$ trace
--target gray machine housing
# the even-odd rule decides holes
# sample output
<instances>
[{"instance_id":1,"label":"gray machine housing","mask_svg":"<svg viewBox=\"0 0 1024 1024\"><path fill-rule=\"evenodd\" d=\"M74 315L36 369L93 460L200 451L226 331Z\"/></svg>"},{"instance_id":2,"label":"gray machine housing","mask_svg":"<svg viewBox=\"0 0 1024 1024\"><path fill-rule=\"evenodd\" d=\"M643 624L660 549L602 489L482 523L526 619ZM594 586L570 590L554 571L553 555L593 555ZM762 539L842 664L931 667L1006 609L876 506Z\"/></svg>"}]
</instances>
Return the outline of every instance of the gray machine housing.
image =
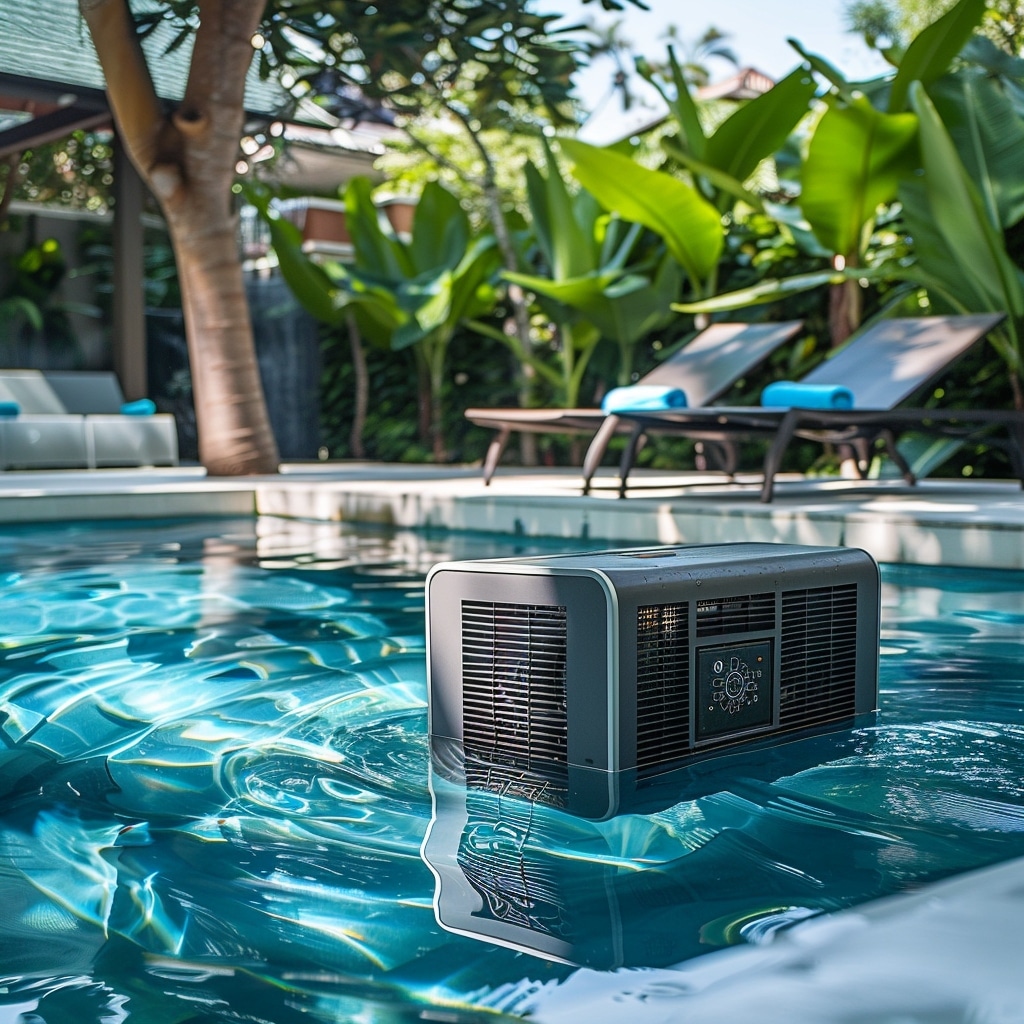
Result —
<instances>
[{"instance_id":1,"label":"gray machine housing","mask_svg":"<svg viewBox=\"0 0 1024 1024\"><path fill-rule=\"evenodd\" d=\"M710 757L847 725L876 708L879 643L879 574L875 561L863 550L761 543L635 549L442 563L433 568L426 581L429 730L436 763L451 763L453 748L463 757L466 784L552 804L584 817L602 819L631 808L644 790Z\"/></svg>"}]
</instances>

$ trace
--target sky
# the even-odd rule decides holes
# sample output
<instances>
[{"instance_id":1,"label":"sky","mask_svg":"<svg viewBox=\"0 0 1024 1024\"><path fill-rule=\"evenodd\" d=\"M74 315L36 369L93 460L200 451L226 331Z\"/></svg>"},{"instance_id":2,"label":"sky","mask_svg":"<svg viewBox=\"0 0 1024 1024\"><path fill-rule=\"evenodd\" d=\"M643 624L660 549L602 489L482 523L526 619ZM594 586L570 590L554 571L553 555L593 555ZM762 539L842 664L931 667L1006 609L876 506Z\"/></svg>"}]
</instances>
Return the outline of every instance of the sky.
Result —
<instances>
[{"instance_id":1,"label":"sky","mask_svg":"<svg viewBox=\"0 0 1024 1024\"><path fill-rule=\"evenodd\" d=\"M695 40L711 25L729 35L725 41L735 53L741 66L752 66L777 80L800 63L799 55L785 42L789 36L799 40L806 49L826 57L850 79L868 78L883 72L886 66L880 57L868 49L861 39L845 30L845 0L649 0L645 0L650 10L642 11L626 2L623 13L604 12L598 0L585 5L579 0L544 0L536 6L543 11L557 11L565 14L569 24L593 19L602 23L623 20L622 34L634 44L634 51L653 58L663 58L667 43L662 37L667 25L675 24L683 41ZM585 105L591 110L607 91L613 67L608 63L584 71L577 82ZM714 80L727 78L735 70L725 62L711 62L708 66Z\"/></svg>"}]
</instances>

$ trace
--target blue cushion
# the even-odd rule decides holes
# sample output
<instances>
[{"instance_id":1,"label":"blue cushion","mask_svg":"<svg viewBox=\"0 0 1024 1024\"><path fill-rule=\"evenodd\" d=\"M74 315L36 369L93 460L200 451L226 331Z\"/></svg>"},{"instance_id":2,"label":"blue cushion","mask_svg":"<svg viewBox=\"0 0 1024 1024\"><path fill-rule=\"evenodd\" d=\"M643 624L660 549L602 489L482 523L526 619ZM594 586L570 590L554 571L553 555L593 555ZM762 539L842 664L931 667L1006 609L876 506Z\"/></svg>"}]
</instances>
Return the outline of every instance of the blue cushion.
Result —
<instances>
[{"instance_id":1,"label":"blue cushion","mask_svg":"<svg viewBox=\"0 0 1024 1024\"><path fill-rule=\"evenodd\" d=\"M668 386L638 385L614 388L605 395L601 408L607 414L633 412L661 411L687 407L686 395L681 389Z\"/></svg>"},{"instance_id":2,"label":"blue cushion","mask_svg":"<svg viewBox=\"0 0 1024 1024\"><path fill-rule=\"evenodd\" d=\"M7 419L16 418L20 412L20 406L17 402L11 401L0 401L0 418Z\"/></svg>"},{"instance_id":3,"label":"blue cushion","mask_svg":"<svg viewBox=\"0 0 1024 1024\"><path fill-rule=\"evenodd\" d=\"M156 411L155 403L150 399L144 398L137 400L124 403L121 407L121 413L125 415L142 416L148 416L153 415Z\"/></svg>"},{"instance_id":4,"label":"blue cushion","mask_svg":"<svg viewBox=\"0 0 1024 1024\"><path fill-rule=\"evenodd\" d=\"M841 410L854 408L854 396L851 390L841 385L824 385L804 384L788 381L778 381L765 388L761 396L761 405L766 407L783 408L832 409Z\"/></svg>"}]
</instances>

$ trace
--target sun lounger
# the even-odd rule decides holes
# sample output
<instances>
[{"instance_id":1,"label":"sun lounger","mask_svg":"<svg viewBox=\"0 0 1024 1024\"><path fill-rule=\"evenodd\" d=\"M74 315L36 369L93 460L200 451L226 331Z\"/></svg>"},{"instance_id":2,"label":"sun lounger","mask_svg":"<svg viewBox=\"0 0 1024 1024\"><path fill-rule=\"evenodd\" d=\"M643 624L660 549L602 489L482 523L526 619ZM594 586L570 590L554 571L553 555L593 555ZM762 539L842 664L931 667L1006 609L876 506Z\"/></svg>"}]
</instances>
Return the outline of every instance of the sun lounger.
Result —
<instances>
[{"instance_id":1,"label":"sun lounger","mask_svg":"<svg viewBox=\"0 0 1024 1024\"><path fill-rule=\"evenodd\" d=\"M779 323L724 323L712 325L638 381L638 385L663 386L682 390L689 406L703 406L724 395L735 382L753 370L800 330L801 321ZM616 415L605 415L601 410L592 408L560 409L472 408L464 414L472 423L497 430L483 462L484 483L488 485L512 432L575 434L594 434L584 468L584 493L613 435L633 429Z\"/></svg>"},{"instance_id":2,"label":"sun lounger","mask_svg":"<svg viewBox=\"0 0 1024 1024\"><path fill-rule=\"evenodd\" d=\"M173 415L152 413L137 403L126 403L114 374L102 372L43 372L35 370L0 370L0 401L6 404L8 415L0 417L0 468L93 468L152 465L159 466L178 464L176 428Z\"/></svg>"},{"instance_id":3,"label":"sun lounger","mask_svg":"<svg viewBox=\"0 0 1024 1024\"><path fill-rule=\"evenodd\" d=\"M854 447L861 457L861 470L874 442L881 441L909 484L916 483L913 473L895 446L899 435L909 430L969 439L1004 427L1006 439L991 438L1006 447L1015 473L1024 485L1024 414L1016 411L907 407L903 404L936 380L947 368L1005 318L1002 314L892 319L880 322L856 337L803 378L798 384L821 390L840 386L852 393L853 408L761 407L708 407L618 415L633 425L620 465L620 495L624 494L640 438L646 433L669 433L707 441L768 440L761 500L771 502L775 478L788 445L794 437Z\"/></svg>"}]
</instances>

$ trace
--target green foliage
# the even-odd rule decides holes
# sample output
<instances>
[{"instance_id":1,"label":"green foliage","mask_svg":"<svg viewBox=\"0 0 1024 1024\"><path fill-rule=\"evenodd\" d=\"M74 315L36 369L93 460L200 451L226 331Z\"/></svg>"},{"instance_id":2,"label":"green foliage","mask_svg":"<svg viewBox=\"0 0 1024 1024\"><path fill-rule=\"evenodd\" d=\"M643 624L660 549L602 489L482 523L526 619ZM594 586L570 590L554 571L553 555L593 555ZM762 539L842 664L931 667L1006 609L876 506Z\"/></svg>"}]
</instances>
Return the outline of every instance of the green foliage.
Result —
<instances>
[{"instance_id":1,"label":"green foliage","mask_svg":"<svg viewBox=\"0 0 1024 1024\"><path fill-rule=\"evenodd\" d=\"M508 353L529 366L547 398L574 406L596 385L643 369L682 336L696 314L803 316L811 325L806 339L765 372L790 375L824 352L825 294L837 284L862 292L867 315L928 303L945 310L1008 310L1011 320L994 342L1011 375L1021 370L1020 332L1024 327L1024 178L1024 65L971 33L986 14L983 0L961 0L908 42L889 37L894 74L872 83L849 83L827 59L799 50L809 63L711 127L687 84L685 69L670 50L664 83L648 68L677 122L662 170L644 167L623 147L599 149L567 137L558 142L582 191L568 186L541 140L522 144L502 188L529 220L518 240L520 258L530 252L529 272L505 267L504 279L533 295L533 349L516 344L508 335L508 309L497 305L494 241L482 240L463 211L474 193L426 185L413 238L403 242L381 225L365 182L346 195L355 261L304 269L307 290L319 291L320 318L337 324L354 312L366 337L380 346L369 357L406 368L394 388L411 386L403 352L429 374L434 392L457 404L495 405L514 400ZM539 92L513 84L534 44L552 39L547 22L525 20L515 11L501 30L465 43L450 33L480 6L446 21L435 40L414 40L411 7L401 4L380 37L399 50L385 88L408 114L440 104L475 137L462 148L447 146L430 170L469 181L503 137L495 133L480 152L480 133L539 126L541 119L572 118L547 70L569 67L544 48ZM971 402L988 389L1005 402L1008 389L989 360L969 378ZM439 414L458 454L480 440L445 406ZM775 157L796 169L772 195L758 189ZM359 62L387 49L353 32L345 38ZM328 5L330 19L356 24L365 12ZM338 80L347 81L342 52L327 34ZM815 100L814 73L830 87L822 112ZM426 77L418 60L450 45ZM671 320L666 311L681 289L685 272L688 293ZM480 360L479 336L505 343ZM414 453L416 441L392 431L396 447ZM484 44L509 47L509 54L490 52ZM654 444L643 458L662 458ZM346 363L333 360L340 381Z\"/></svg>"},{"instance_id":2,"label":"green foliage","mask_svg":"<svg viewBox=\"0 0 1024 1024\"><path fill-rule=\"evenodd\" d=\"M372 183L366 178L352 178L345 192L346 222L355 249L352 262L323 261L317 264L303 252L299 232L273 209L268 192L250 189L250 198L269 225L281 270L300 303L320 321L340 329L351 312L363 336L379 346L396 352L412 347L431 394L431 428L435 458L444 458L441 399L447 349L458 326L488 313L497 298L492 281L498 264L493 235L475 235L457 199L436 182L426 185L416 207L411 238L407 242L394 234L373 202Z\"/></svg>"},{"instance_id":3,"label":"green foliage","mask_svg":"<svg viewBox=\"0 0 1024 1024\"><path fill-rule=\"evenodd\" d=\"M399 111L417 116L444 92L456 87L462 111L492 127L514 126L524 109L542 109L560 121L571 121L570 77L576 67L573 50L561 42L559 31L552 27L559 15L532 13L524 3L492 2L420 4L409 0L389 4L386 19L372 5L347 3L278 5L267 34L275 54L287 54L293 64L299 59L284 32L285 28L310 42L326 47L326 64L338 82L331 92L324 88L324 67L315 65L303 74L329 107L354 86L368 99L386 102Z\"/></svg>"},{"instance_id":4,"label":"green foliage","mask_svg":"<svg viewBox=\"0 0 1024 1024\"><path fill-rule=\"evenodd\" d=\"M585 189L571 196L561 176L553 154L547 149L547 175L528 164L526 177L533 230L545 274L504 273L505 279L535 294L542 309L559 327L561 339L559 372L538 356L528 355L529 365L559 388L558 400L569 408L577 406L583 375L598 343L603 339L616 343L619 351L618 377L622 384L630 380L634 348L648 333L665 325L670 316L670 304L681 284L678 265L667 256L643 253L640 241L642 229L639 224L630 225L603 212L593 197Z\"/></svg>"},{"instance_id":5,"label":"green foliage","mask_svg":"<svg viewBox=\"0 0 1024 1024\"><path fill-rule=\"evenodd\" d=\"M1024 177L1019 172L1024 163L1024 111L1017 110L1008 90L1011 82L973 68L966 68L937 81L928 92L969 176L978 186L990 221L1005 230L1024 218ZM1024 62L1020 62L1022 74L1024 78Z\"/></svg>"},{"instance_id":6,"label":"green foliage","mask_svg":"<svg viewBox=\"0 0 1024 1024\"><path fill-rule=\"evenodd\" d=\"M902 58L890 92L889 111L894 114L905 108L912 83L929 84L945 73L954 59L960 52L981 20L985 10L986 0L960 0L953 8L918 34L911 42Z\"/></svg>"},{"instance_id":7,"label":"green foliage","mask_svg":"<svg viewBox=\"0 0 1024 1024\"><path fill-rule=\"evenodd\" d=\"M739 106L709 134L704 130L696 102L670 49L670 63L675 93L670 95L652 75L648 79L658 88L677 121L681 134L663 140L665 151L692 173L721 212L725 212L737 199L757 209L763 209L762 198L745 185L762 162L782 148L796 125L806 114L815 90L813 78L804 69L797 69L765 93Z\"/></svg>"},{"instance_id":8,"label":"green foliage","mask_svg":"<svg viewBox=\"0 0 1024 1024\"><path fill-rule=\"evenodd\" d=\"M482 172L481 159L477 149L464 133L453 132L441 123L427 123L416 126L417 143L401 138L390 140L386 152L375 161L375 169L387 181L389 189L401 195L418 195L429 181L439 181L458 198L475 226L479 227L489 218L477 182ZM494 163L495 185L507 206L523 214L528 210L524 177L526 164L543 157L541 137L492 129L479 132L479 141L488 152L501 155Z\"/></svg>"},{"instance_id":9,"label":"green foliage","mask_svg":"<svg viewBox=\"0 0 1024 1024\"><path fill-rule=\"evenodd\" d=\"M965 309L1002 311L1008 314L1006 336L997 343L1012 372L1019 373L1021 369L1021 331L1024 326L1024 274L1008 255L999 223L993 223L977 186L971 179L959 158L951 138L923 87L917 82L910 89L910 101L920 121L921 148L924 167L923 189L928 220L935 233L921 236L925 244L917 246L918 263L926 273L932 268L936 282L943 282L945 296ZM958 267L958 273L950 273L952 266Z\"/></svg>"},{"instance_id":10,"label":"green foliage","mask_svg":"<svg viewBox=\"0 0 1024 1024\"><path fill-rule=\"evenodd\" d=\"M799 67L765 93L739 107L732 115L719 125L708 139L705 154L706 162L739 182L745 182L754 172L760 163L781 148L797 124L805 115L815 91L813 77Z\"/></svg>"},{"instance_id":11,"label":"green foliage","mask_svg":"<svg viewBox=\"0 0 1024 1024\"><path fill-rule=\"evenodd\" d=\"M111 133L76 131L57 141L38 145L21 153L14 164L0 163L0 195L13 184L13 199L58 205L100 213L105 212L110 206L113 177L113 154Z\"/></svg>"},{"instance_id":12,"label":"green foliage","mask_svg":"<svg viewBox=\"0 0 1024 1024\"><path fill-rule=\"evenodd\" d=\"M670 254L684 268L695 293L705 294L712 286L724 243L721 215L693 186L668 174L643 168L621 153L596 148L575 140L563 139L559 145L574 165L573 174L604 207L626 219L646 226L664 240Z\"/></svg>"},{"instance_id":13,"label":"green foliage","mask_svg":"<svg viewBox=\"0 0 1024 1024\"><path fill-rule=\"evenodd\" d=\"M836 98L831 99L812 136L802 171L801 208L815 235L826 248L845 257L850 262L859 262L879 207L895 200L899 182L913 172L917 159L915 148L917 124L914 114L883 114L874 109L865 97L859 96L846 103Z\"/></svg>"}]
</instances>

